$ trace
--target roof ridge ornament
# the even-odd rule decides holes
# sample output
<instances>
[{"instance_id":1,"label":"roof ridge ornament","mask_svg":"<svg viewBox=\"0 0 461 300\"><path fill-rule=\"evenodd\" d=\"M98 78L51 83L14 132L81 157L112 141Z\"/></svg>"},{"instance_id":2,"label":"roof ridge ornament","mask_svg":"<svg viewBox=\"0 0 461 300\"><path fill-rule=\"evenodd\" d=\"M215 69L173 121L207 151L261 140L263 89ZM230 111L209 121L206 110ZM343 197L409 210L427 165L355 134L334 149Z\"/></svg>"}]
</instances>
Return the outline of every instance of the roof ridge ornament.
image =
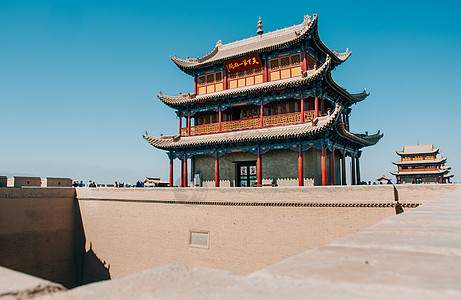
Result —
<instances>
[{"instance_id":1,"label":"roof ridge ornament","mask_svg":"<svg viewBox=\"0 0 461 300\"><path fill-rule=\"evenodd\" d=\"M264 32L262 29L263 27L261 19L261 17L259 17L257 28L258 28L257 33L257 34L261 36Z\"/></svg>"}]
</instances>

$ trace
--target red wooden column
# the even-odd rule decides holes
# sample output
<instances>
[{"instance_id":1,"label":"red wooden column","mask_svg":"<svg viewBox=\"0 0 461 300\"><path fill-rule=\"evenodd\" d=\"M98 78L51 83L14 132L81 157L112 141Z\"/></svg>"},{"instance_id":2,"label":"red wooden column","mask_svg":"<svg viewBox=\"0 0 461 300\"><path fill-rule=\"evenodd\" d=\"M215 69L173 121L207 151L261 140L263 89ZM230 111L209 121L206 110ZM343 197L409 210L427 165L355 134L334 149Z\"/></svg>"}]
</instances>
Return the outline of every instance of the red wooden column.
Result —
<instances>
[{"instance_id":1,"label":"red wooden column","mask_svg":"<svg viewBox=\"0 0 461 300\"><path fill-rule=\"evenodd\" d=\"M307 63L306 54L303 50L303 52L301 52L302 60L302 70L303 72L307 71Z\"/></svg>"},{"instance_id":2,"label":"red wooden column","mask_svg":"<svg viewBox=\"0 0 461 300\"><path fill-rule=\"evenodd\" d=\"M228 74L227 70L224 70L223 73L223 89L226 90L228 89Z\"/></svg>"},{"instance_id":3,"label":"red wooden column","mask_svg":"<svg viewBox=\"0 0 461 300\"><path fill-rule=\"evenodd\" d=\"M198 92L197 83L197 76L195 76L194 79L194 93L196 96Z\"/></svg>"},{"instance_id":4,"label":"red wooden column","mask_svg":"<svg viewBox=\"0 0 461 300\"><path fill-rule=\"evenodd\" d=\"M346 158L346 154L344 151L341 158L341 173L342 185L346 185L346 162L345 164Z\"/></svg>"},{"instance_id":5,"label":"red wooden column","mask_svg":"<svg viewBox=\"0 0 461 300\"><path fill-rule=\"evenodd\" d=\"M336 184L335 179L335 156L334 151L335 151L333 147L332 146L332 151L330 153L330 185L334 185Z\"/></svg>"},{"instance_id":6,"label":"red wooden column","mask_svg":"<svg viewBox=\"0 0 461 300\"><path fill-rule=\"evenodd\" d=\"M170 157L170 167L169 182L170 187L173 187L173 157Z\"/></svg>"},{"instance_id":7,"label":"red wooden column","mask_svg":"<svg viewBox=\"0 0 461 300\"><path fill-rule=\"evenodd\" d=\"M300 112L301 110L301 116L300 120L302 120L299 122L304 123L304 98L301 94L301 107Z\"/></svg>"},{"instance_id":8,"label":"red wooden column","mask_svg":"<svg viewBox=\"0 0 461 300\"><path fill-rule=\"evenodd\" d=\"M326 149L325 145L322 145L321 154L321 164L322 182L322 186L326 186L327 184L326 164Z\"/></svg>"},{"instance_id":9,"label":"red wooden column","mask_svg":"<svg viewBox=\"0 0 461 300\"><path fill-rule=\"evenodd\" d=\"M261 100L260 109L260 127L262 128L264 124L263 121L263 112L264 114L263 100Z\"/></svg>"},{"instance_id":10,"label":"red wooden column","mask_svg":"<svg viewBox=\"0 0 461 300\"><path fill-rule=\"evenodd\" d=\"M215 154L215 187L219 187L219 160L218 151L216 151Z\"/></svg>"},{"instance_id":11,"label":"red wooden column","mask_svg":"<svg viewBox=\"0 0 461 300\"><path fill-rule=\"evenodd\" d=\"M257 184L260 185L262 184L262 176L261 159L261 151L258 147L257 156Z\"/></svg>"},{"instance_id":12,"label":"red wooden column","mask_svg":"<svg viewBox=\"0 0 461 300\"><path fill-rule=\"evenodd\" d=\"M361 183L360 168L359 160L359 156L357 156L356 159L356 175L357 173L356 178L357 182L355 183L359 185Z\"/></svg>"},{"instance_id":13,"label":"red wooden column","mask_svg":"<svg viewBox=\"0 0 461 300\"><path fill-rule=\"evenodd\" d=\"M221 132L222 130L222 112L220 107L219 109L218 116L218 121L219 123L218 127L218 131Z\"/></svg>"},{"instance_id":14,"label":"red wooden column","mask_svg":"<svg viewBox=\"0 0 461 300\"><path fill-rule=\"evenodd\" d=\"M184 168L183 169L184 175L183 173L184 181L183 187L188 187L188 182L187 165L187 156L185 153L183 161Z\"/></svg>"},{"instance_id":15,"label":"red wooden column","mask_svg":"<svg viewBox=\"0 0 461 300\"><path fill-rule=\"evenodd\" d=\"M263 63L263 82L268 82L269 80L269 74L268 61L270 60L266 59L265 59Z\"/></svg>"},{"instance_id":16,"label":"red wooden column","mask_svg":"<svg viewBox=\"0 0 461 300\"><path fill-rule=\"evenodd\" d=\"M317 118L319 114L318 113L318 98L316 95L315 99L314 108L314 118Z\"/></svg>"},{"instance_id":17,"label":"red wooden column","mask_svg":"<svg viewBox=\"0 0 461 300\"><path fill-rule=\"evenodd\" d=\"M298 184L299 186L303 186L303 154L302 147L300 144L298 147Z\"/></svg>"},{"instance_id":18,"label":"red wooden column","mask_svg":"<svg viewBox=\"0 0 461 300\"><path fill-rule=\"evenodd\" d=\"M356 167L355 162L355 154L352 154L351 157L351 183L352 185L356 185L356 174L355 165Z\"/></svg>"},{"instance_id":19,"label":"red wooden column","mask_svg":"<svg viewBox=\"0 0 461 300\"><path fill-rule=\"evenodd\" d=\"M179 120L179 135L181 135L181 130L182 122L182 118L180 115Z\"/></svg>"},{"instance_id":20,"label":"red wooden column","mask_svg":"<svg viewBox=\"0 0 461 300\"><path fill-rule=\"evenodd\" d=\"M191 126L190 117L190 112L187 117L187 129L188 135L189 137L191 132L191 128L190 124Z\"/></svg>"},{"instance_id":21,"label":"red wooden column","mask_svg":"<svg viewBox=\"0 0 461 300\"><path fill-rule=\"evenodd\" d=\"M181 163L181 182L180 187L184 187L184 163L182 159L180 159Z\"/></svg>"}]
</instances>

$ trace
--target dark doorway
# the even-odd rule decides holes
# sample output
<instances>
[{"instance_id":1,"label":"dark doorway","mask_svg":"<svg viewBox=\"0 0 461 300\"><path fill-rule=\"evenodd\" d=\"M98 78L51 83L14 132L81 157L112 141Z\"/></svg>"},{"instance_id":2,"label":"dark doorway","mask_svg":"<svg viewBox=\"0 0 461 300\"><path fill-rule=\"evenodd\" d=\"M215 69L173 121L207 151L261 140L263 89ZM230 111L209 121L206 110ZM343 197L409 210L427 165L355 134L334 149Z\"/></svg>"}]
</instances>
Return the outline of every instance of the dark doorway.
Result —
<instances>
[{"instance_id":1,"label":"dark doorway","mask_svg":"<svg viewBox=\"0 0 461 300\"><path fill-rule=\"evenodd\" d=\"M256 161L250 161L246 162L237 162L236 169L237 167L236 173L237 177L236 179L237 187L251 187L257 180L257 176Z\"/></svg>"}]
</instances>

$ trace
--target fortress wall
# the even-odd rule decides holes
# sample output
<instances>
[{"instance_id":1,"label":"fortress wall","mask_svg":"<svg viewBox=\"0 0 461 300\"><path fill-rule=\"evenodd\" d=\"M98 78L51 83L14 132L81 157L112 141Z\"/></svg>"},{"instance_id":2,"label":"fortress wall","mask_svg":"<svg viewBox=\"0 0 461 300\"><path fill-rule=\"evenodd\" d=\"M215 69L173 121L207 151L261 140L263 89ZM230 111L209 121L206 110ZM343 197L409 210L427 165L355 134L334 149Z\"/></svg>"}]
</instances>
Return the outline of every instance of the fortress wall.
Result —
<instances>
[{"instance_id":1,"label":"fortress wall","mask_svg":"<svg viewBox=\"0 0 461 300\"><path fill-rule=\"evenodd\" d=\"M86 251L91 250L109 269L110 277L115 278L156 266L172 263L181 263L191 267L202 266L229 270L241 274L247 274L309 249L321 246L340 238L364 229L395 213L394 208L389 205L395 204L393 185L373 186L292 187L234 188L166 188L146 189L76 188L86 239ZM408 186L402 185L397 187L400 201L404 206L429 200L455 189L455 185L423 186ZM208 233L209 248L189 247L190 232ZM294 205L298 203L309 203L315 207L296 207L276 205ZM351 205L368 205L373 207L348 207Z\"/></svg>"},{"instance_id":2,"label":"fortress wall","mask_svg":"<svg viewBox=\"0 0 461 300\"><path fill-rule=\"evenodd\" d=\"M0 262L1 266L36 276L71 287L75 286L76 282L75 245L74 240L75 227L74 218L76 201L74 188L0 188Z\"/></svg>"},{"instance_id":3,"label":"fortress wall","mask_svg":"<svg viewBox=\"0 0 461 300\"><path fill-rule=\"evenodd\" d=\"M92 250L99 259L107 264L111 278L120 277L152 267L172 263L180 263L192 267L202 266L228 270L241 274L247 274L309 249L321 246L337 239L364 229L395 213L393 208L317 207L284 207L193 205L134 202L130 199L119 201L79 200L86 241L86 251ZM209 248L202 248L189 246L191 232L209 233Z\"/></svg>"},{"instance_id":4,"label":"fortress wall","mask_svg":"<svg viewBox=\"0 0 461 300\"><path fill-rule=\"evenodd\" d=\"M81 282L85 283L122 276L156 266L174 262L194 266L205 266L230 270L242 274L246 274L312 248L320 246L365 228L394 213L394 190L392 186L382 186L242 188L83 188L0 188L0 265L72 287ZM398 196L405 209L412 203L422 203L455 189L457 185L397 185ZM208 234L209 248L189 247L190 231ZM79 200L75 202L75 189Z\"/></svg>"},{"instance_id":5,"label":"fortress wall","mask_svg":"<svg viewBox=\"0 0 461 300\"><path fill-rule=\"evenodd\" d=\"M181 263L190 267L201 266L230 270L240 274L246 274L312 248L320 246L373 225L383 218L394 214L394 207L329 207L329 203L376 205L394 202L392 186L361 187L247 188L167 188L145 189L77 188L77 194L86 240L86 251L91 251L108 267L112 279L152 267L172 263ZM209 233L209 248L189 247L190 231ZM267 206L262 205L284 205L297 203L317 203L318 207Z\"/></svg>"}]
</instances>

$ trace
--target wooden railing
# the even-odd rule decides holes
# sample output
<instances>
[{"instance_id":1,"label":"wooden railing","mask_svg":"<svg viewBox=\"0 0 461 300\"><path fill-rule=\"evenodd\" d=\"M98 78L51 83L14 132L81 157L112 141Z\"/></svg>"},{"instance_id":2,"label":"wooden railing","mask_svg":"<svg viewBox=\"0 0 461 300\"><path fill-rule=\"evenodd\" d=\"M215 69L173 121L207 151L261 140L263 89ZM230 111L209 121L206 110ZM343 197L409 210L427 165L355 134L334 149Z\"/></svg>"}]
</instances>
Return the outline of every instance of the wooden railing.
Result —
<instances>
[{"instance_id":1,"label":"wooden railing","mask_svg":"<svg viewBox=\"0 0 461 300\"><path fill-rule=\"evenodd\" d=\"M309 121L313 119L314 119L314 111L307 111L309 112L304 112L304 118L305 122Z\"/></svg>"},{"instance_id":2,"label":"wooden railing","mask_svg":"<svg viewBox=\"0 0 461 300\"><path fill-rule=\"evenodd\" d=\"M263 116L263 127L275 126L282 125L299 124L301 121L301 113L292 113L288 114L279 115L271 116ZM248 129L260 128L261 117L248 119L222 122L221 125L221 132L226 132L237 130ZM219 123L214 123L210 124L192 126L190 129L190 136L206 134L215 133L219 133ZM314 118L314 111L305 111L304 114L304 122L308 122ZM181 136L188 136L188 129L189 128L185 127L181 129Z\"/></svg>"},{"instance_id":3,"label":"wooden railing","mask_svg":"<svg viewBox=\"0 0 461 300\"><path fill-rule=\"evenodd\" d=\"M301 119L301 114L299 113L291 113L293 114L288 114L271 116L263 117L263 125L264 127L269 126L282 125L295 124L300 123Z\"/></svg>"},{"instance_id":4,"label":"wooden railing","mask_svg":"<svg viewBox=\"0 0 461 300\"><path fill-rule=\"evenodd\" d=\"M436 171L439 169L437 168L414 168L412 169L401 169L400 172L421 171Z\"/></svg>"},{"instance_id":5,"label":"wooden railing","mask_svg":"<svg viewBox=\"0 0 461 300\"><path fill-rule=\"evenodd\" d=\"M248 119L232 121L222 122L222 131L231 131L235 130L244 129L258 128L260 125L260 118L250 118L252 119Z\"/></svg>"},{"instance_id":6,"label":"wooden railing","mask_svg":"<svg viewBox=\"0 0 461 300\"><path fill-rule=\"evenodd\" d=\"M214 123L210 124L200 125L192 127L191 128L191 135L197 135L211 133L215 133L219 131L219 123Z\"/></svg>"}]
</instances>

